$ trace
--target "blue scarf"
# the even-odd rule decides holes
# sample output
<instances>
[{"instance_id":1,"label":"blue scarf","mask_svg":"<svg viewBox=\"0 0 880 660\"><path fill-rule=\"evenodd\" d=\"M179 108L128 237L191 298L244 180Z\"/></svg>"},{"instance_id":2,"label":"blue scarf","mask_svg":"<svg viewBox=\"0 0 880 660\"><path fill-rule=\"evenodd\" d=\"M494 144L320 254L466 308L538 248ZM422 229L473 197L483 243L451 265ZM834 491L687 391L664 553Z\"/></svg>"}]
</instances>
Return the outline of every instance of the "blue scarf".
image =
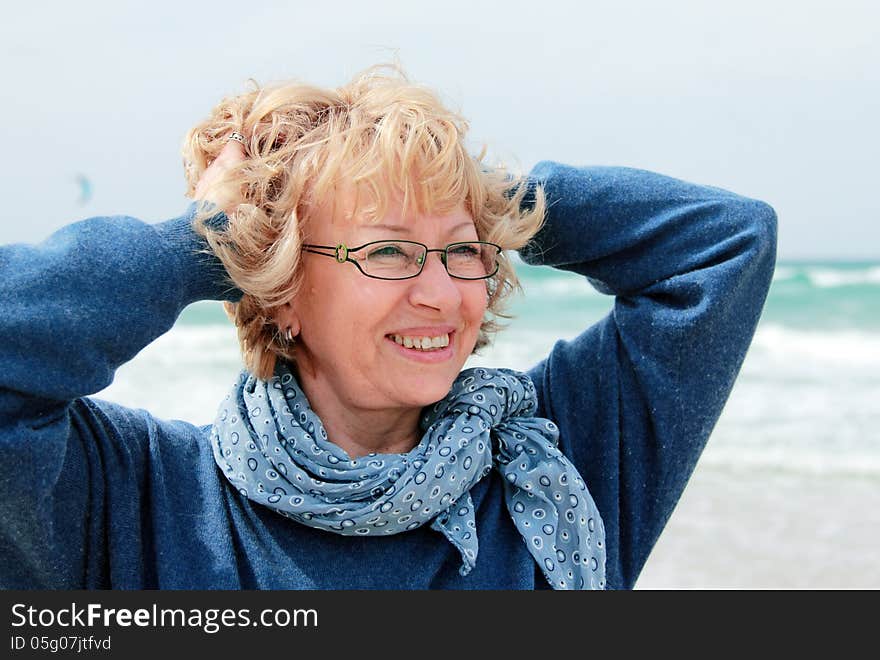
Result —
<instances>
[{"instance_id":1,"label":"blue scarf","mask_svg":"<svg viewBox=\"0 0 880 660\"><path fill-rule=\"evenodd\" d=\"M463 563L459 573L467 576L477 560L478 544L474 506L468 491L494 468L503 476L506 504L515 525L553 589L603 589L605 585L604 524L582 478L558 447L558 429L552 421L532 416L538 407L534 385L526 374L506 369L469 368L459 374L446 398L423 410L420 426L423 436L418 445L406 454L372 454L354 459L331 441L287 364L279 360L274 375L267 383L243 372L221 405L211 433L214 458L228 480L242 495L302 524L343 535L383 536L408 531L429 523L460 552Z\"/></svg>"}]
</instances>

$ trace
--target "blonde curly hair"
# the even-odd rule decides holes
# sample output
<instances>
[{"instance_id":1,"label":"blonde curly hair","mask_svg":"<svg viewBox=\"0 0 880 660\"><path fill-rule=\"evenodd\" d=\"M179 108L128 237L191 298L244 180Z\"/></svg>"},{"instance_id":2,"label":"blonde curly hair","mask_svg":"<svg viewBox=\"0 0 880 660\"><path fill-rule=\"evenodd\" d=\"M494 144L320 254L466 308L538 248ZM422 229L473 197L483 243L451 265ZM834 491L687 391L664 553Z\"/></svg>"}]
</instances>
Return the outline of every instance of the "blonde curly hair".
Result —
<instances>
[{"instance_id":1,"label":"blonde curly hair","mask_svg":"<svg viewBox=\"0 0 880 660\"><path fill-rule=\"evenodd\" d=\"M188 193L191 197L202 174L220 152L233 130L247 136L246 159L226 172L212 188L210 198L227 200L228 225L222 228L207 222L217 211L203 204L193 221L194 228L206 241L244 296L237 302L223 305L236 326L245 367L258 378L269 380L278 357L294 361L293 344L284 338L273 316L276 309L293 298L302 283L301 254L304 224L312 212L341 187L353 185L358 191L357 210L369 218L381 219L393 197L402 199L404 213L413 207L417 213L445 213L463 204L474 220L479 239L499 244L505 250L521 249L542 226L546 197L539 186L527 186L524 177L511 175L505 167L484 165L485 147L476 158L468 154L463 143L469 125L463 117L445 108L433 91L411 82L398 65L376 65L356 75L348 84L332 90L296 82L265 87L221 100L207 119L187 133L183 150ZM489 344L491 334L499 330L505 300L520 286L510 259L502 253L498 272L487 283L488 306L474 350Z\"/></svg>"}]
</instances>

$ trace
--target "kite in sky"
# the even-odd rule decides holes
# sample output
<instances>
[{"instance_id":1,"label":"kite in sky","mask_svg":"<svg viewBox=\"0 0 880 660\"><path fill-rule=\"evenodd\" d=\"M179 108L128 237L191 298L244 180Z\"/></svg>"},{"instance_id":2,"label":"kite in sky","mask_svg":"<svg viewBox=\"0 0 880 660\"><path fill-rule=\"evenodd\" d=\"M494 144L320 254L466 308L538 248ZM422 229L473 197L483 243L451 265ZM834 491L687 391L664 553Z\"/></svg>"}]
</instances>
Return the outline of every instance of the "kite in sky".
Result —
<instances>
[{"instance_id":1,"label":"kite in sky","mask_svg":"<svg viewBox=\"0 0 880 660\"><path fill-rule=\"evenodd\" d=\"M92 185L89 179L84 174L76 174L76 180L80 188L80 196L77 202L81 205L85 205L92 198Z\"/></svg>"}]
</instances>

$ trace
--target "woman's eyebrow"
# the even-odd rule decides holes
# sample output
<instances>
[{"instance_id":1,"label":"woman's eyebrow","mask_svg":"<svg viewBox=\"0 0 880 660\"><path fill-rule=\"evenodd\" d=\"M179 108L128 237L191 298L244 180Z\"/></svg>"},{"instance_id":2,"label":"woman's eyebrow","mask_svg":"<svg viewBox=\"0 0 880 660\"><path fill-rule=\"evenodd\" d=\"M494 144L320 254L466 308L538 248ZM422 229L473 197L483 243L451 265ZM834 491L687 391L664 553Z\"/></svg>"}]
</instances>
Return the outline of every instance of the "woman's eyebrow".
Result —
<instances>
[{"instance_id":1,"label":"woman's eyebrow","mask_svg":"<svg viewBox=\"0 0 880 660\"><path fill-rule=\"evenodd\" d=\"M374 228L387 230L396 233L409 233L412 231L412 227L408 225L391 225L379 223L376 224L370 223L368 224L361 225L361 228ZM468 220L454 226L447 231L447 234L452 234L461 229L475 226L473 221Z\"/></svg>"}]
</instances>

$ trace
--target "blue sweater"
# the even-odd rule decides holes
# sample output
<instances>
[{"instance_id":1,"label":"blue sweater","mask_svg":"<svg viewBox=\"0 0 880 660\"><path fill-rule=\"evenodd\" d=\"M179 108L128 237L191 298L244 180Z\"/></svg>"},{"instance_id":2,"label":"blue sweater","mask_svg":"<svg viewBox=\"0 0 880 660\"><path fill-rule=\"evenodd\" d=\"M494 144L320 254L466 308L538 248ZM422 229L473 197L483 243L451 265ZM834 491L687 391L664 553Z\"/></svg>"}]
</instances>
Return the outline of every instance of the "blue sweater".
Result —
<instances>
[{"instance_id":1,"label":"blue sweater","mask_svg":"<svg viewBox=\"0 0 880 660\"><path fill-rule=\"evenodd\" d=\"M219 261L196 252L204 246L186 216L152 225L129 217L95 217L62 228L40 244L0 247L0 586L5 588L226 589L524 589L549 588L506 510L499 476L495 470L472 489L480 548L475 570L462 578L458 551L429 526L385 538L340 536L303 526L241 496L225 479L214 462L206 426L156 418L147 412L88 397L111 383L116 369L171 327L184 307L198 300L236 299ZM597 290L615 297L612 312L571 341L558 341L546 358L530 370L540 401L538 414L559 424L561 448L583 475L601 513L607 533L607 588L631 588L676 504L729 395L759 320L775 264L777 223L773 209L763 202L645 171L616 167L572 167L543 161L529 175L544 184L550 204L546 225L521 254L525 261L579 273Z\"/></svg>"}]
</instances>

